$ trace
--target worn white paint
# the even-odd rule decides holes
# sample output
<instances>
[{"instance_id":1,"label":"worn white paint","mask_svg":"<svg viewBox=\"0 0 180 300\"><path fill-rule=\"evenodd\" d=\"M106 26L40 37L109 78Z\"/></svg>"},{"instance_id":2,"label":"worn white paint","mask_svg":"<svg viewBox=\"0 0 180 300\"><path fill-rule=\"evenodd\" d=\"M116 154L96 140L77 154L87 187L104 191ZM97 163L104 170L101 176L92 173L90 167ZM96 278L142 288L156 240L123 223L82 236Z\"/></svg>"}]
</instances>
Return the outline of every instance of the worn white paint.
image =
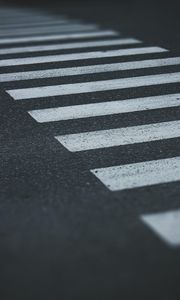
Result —
<instances>
[{"instance_id":1,"label":"worn white paint","mask_svg":"<svg viewBox=\"0 0 180 300\"><path fill-rule=\"evenodd\" d=\"M103 91L114 90L139 87L145 86L156 85L171 83L176 83L180 82L180 71L175 73L169 73L163 74L133 77L128 78L108 80L87 82L68 84L50 86L29 88L8 90L9 95L13 97L15 101L16 100L51 97L54 96L70 95L75 94L96 92Z\"/></svg>"},{"instance_id":2,"label":"worn white paint","mask_svg":"<svg viewBox=\"0 0 180 300\"><path fill-rule=\"evenodd\" d=\"M48 34L64 33L85 32L96 30L98 30L98 26L93 24L87 25L76 23L71 23L73 24L63 25L59 25L43 27L39 28L25 29L16 29L12 31L6 32L3 30L4 31L0 31L0 38L14 37L18 36L16 37L27 36L25 37L33 36L33 37L38 35L45 34L47 35Z\"/></svg>"},{"instance_id":3,"label":"worn white paint","mask_svg":"<svg viewBox=\"0 0 180 300\"><path fill-rule=\"evenodd\" d=\"M180 209L176 210L158 213L150 214L146 214L141 216L141 220L152 230L165 242L170 246L171 246L175 247L180 246Z\"/></svg>"},{"instance_id":4,"label":"worn white paint","mask_svg":"<svg viewBox=\"0 0 180 300\"><path fill-rule=\"evenodd\" d=\"M0 67L5 66L27 65L32 64L37 64L55 62L68 61L79 60L90 59L94 59L110 57L126 56L133 55L151 53L159 53L167 51L163 49L158 47L143 47L141 48L120 49L116 50L98 51L84 52L68 54L60 54L56 55L40 56L32 57L20 58L12 59L0 60Z\"/></svg>"},{"instance_id":5,"label":"worn white paint","mask_svg":"<svg viewBox=\"0 0 180 300\"><path fill-rule=\"evenodd\" d=\"M171 158L137 163L109 167L91 170L91 171L109 190L114 191L118 191L135 188L155 185L160 184L173 182L180 181L180 157Z\"/></svg>"},{"instance_id":6,"label":"worn white paint","mask_svg":"<svg viewBox=\"0 0 180 300\"><path fill-rule=\"evenodd\" d=\"M180 58L178 57L176 58L156 59L152 60L136 61L120 63L106 64L95 65L85 66L66 68L51 69L43 70L10 73L1 74L0 78L0 82L14 81L25 80L36 79L51 78L67 76L83 75L88 74L104 73L108 72L128 70L159 67L178 65L180 64Z\"/></svg>"},{"instance_id":7,"label":"worn white paint","mask_svg":"<svg viewBox=\"0 0 180 300\"><path fill-rule=\"evenodd\" d=\"M52 45L29 46L21 47L10 48L6 48L0 49L0 55L5 54L27 53L36 52L53 51L60 50L84 48L95 47L113 46L124 45L128 45L142 43L138 40L133 38L120 38L122 39L117 39L99 40L82 42L64 43Z\"/></svg>"},{"instance_id":8,"label":"worn white paint","mask_svg":"<svg viewBox=\"0 0 180 300\"><path fill-rule=\"evenodd\" d=\"M0 41L1 46L2 44L8 44L24 43L33 42L41 42L57 40L64 40L79 39L92 38L113 36L117 36L120 35L116 32L112 30L102 30L98 31L94 31L85 33L78 33L66 34L68 33L61 34L36 36L32 37L28 37L10 38L2 38Z\"/></svg>"},{"instance_id":9,"label":"worn white paint","mask_svg":"<svg viewBox=\"0 0 180 300\"><path fill-rule=\"evenodd\" d=\"M28 16L22 15L24 16L18 16L18 17L14 15L13 15L9 17L7 17L4 13L4 16L1 16L0 19L0 25L3 24L18 24L26 22L27 23L39 22L43 21L41 22L49 21L53 21L54 19L53 17L43 16L37 16L33 15L30 16L26 15Z\"/></svg>"},{"instance_id":10,"label":"worn white paint","mask_svg":"<svg viewBox=\"0 0 180 300\"><path fill-rule=\"evenodd\" d=\"M180 137L180 121L173 121L169 122L157 123L152 124L121 128L119 128L104 130L85 132L81 133L64 135L56 137L58 141L66 147L70 152L83 151L104 148L139 143L148 142L165 139L169 139L173 138Z\"/></svg>"},{"instance_id":11,"label":"worn white paint","mask_svg":"<svg viewBox=\"0 0 180 300\"><path fill-rule=\"evenodd\" d=\"M140 111L172 107L180 106L180 94L169 94L171 95L166 95L150 97L138 98L133 99L112 101L96 103L59 107L43 109L29 111L29 113L36 121L40 123L76 119L93 117L109 115Z\"/></svg>"},{"instance_id":12,"label":"worn white paint","mask_svg":"<svg viewBox=\"0 0 180 300\"><path fill-rule=\"evenodd\" d=\"M41 21L38 20L33 22L33 24L30 20L29 22L23 21L22 23L18 22L12 24L6 23L7 24L1 23L0 26L0 30L15 30L21 28L30 28L48 26L58 25L71 24L69 23L76 21L74 20L63 19L59 18L61 19L55 19L51 20Z\"/></svg>"}]
</instances>

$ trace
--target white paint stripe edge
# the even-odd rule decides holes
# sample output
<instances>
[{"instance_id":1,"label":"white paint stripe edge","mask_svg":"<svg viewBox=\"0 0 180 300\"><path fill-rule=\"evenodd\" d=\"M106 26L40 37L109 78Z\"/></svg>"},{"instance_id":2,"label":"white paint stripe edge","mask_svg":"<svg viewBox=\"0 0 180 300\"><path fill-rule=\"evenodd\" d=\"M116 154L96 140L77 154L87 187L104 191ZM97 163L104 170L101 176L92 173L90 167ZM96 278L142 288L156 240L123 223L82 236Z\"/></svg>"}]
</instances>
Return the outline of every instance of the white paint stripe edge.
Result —
<instances>
[{"instance_id":1,"label":"white paint stripe edge","mask_svg":"<svg viewBox=\"0 0 180 300\"><path fill-rule=\"evenodd\" d=\"M170 211L151 214L147 214L140 216L142 222L147 226L158 236L166 243L170 246L175 247L179 247L180 245L180 209L176 209L178 210L174 210Z\"/></svg>"},{"instance_id":2,"label":"white paint stripe edge","mask_svg":"<svg viewBox=\"0 0 180 300\"><path fill-rule=\"evenodd\" d=\"M120 63L106 64L77 67L67 68L50 69L38 71L31 71L11 73L1 74L0 78L0 82L14 81L25 80L38 79L51 78L67 76L72 76L88 74L104 73L118 71L138 69L149 68L168 66L179 65L180 63L180 57L175 58L171 58L159 59L150 60L136 61Z\"/></svg>"},{"instance_id":3,"label":"white paint stripe edge","mask_svg":"<svg viewBox=\"0 0 180 300\"><path fill-rule=\"evenodd\" d=\"M5 20L11 21L11 19L15 20L24 19L37 19L41 20L41 19L45 20L52 19L63 19L67 17L64 15L56 15L44 14L40 14L35 12L31 13L32 12L22 13L23 14L14 12L11 13L11 15L9 11L9 17L7 12L3 12L2 11L2 10L0 11L0 17L1 17L3 21L7 21ZM1 14L1 11L3 13Z\"/></svg>"},{"instance_id":4,"label":"white paint stripe edge","mask_svg":"<svg viewBox=\"0 0 180 300\"><path fill-rule=\"evenodd\" d=\"M65 33L73 33L77 31L85 32L87 31L98 30L98 26L96 25L86 25L75 23L77 24L72 24L64 26L53 26L42 28L36 28L33 30L20 30L19 33L16 29L16 31L7 33L8 32L0 33L0 38L12 37L14 38L15 36L20 37L26 36L27 37L34 37L41 34L45 34L47 37L47 34L51 34L60 33L58 34Z\"/></svg>"},{"instance_id":5,"label":"white paint stripe edge","mask_svg":"<svg viewBox=\"0 0 180 300\"><path fill-rule=\"evenodd\" d=\"M55 55L41 56L31 57L12 59L0 60L0 67L22 65L37 64L54 62L69 61L75 60L94 59L98 59L109 57L116 57L120 56L137 55L145 54L158 53L164 52L168 51L159 47L143 47L141 48L120 49L116 50L98 51L84 52L68 54L61 54Z\"/></svg>"},{"instance_id":6,"label":"white paint stripe edge","mask_svg":"<svg viewBox=\"0 0 180 300\"><path fill-rule=\"evenodd\" d=\"M18 18L14 16L7 18L7 16L3 16L5 17L0 17L0 25L9 24L13 25L22 23L39 22L45 22L57 20L53 17L36 16L26 16L18 17Z\"/></svg>"},{"instance_id":7,"label":"white paint stripe edge","mask_svg":"<svg viewBox=\"0 0 180 300\"><path fill-rule=\"evenodd\" d=\"M28 53L33 52L50 51L57 50L73 49L80 48L96 47L101 46L113 46L133 44L138 44L142 42L138 40L133 38L120 38L122 39L103 40L98 41L82 42L64 43L52 45L31 46L29 46L12 48L8 48L0 49L0 55L5 54Z\"/></svg>"},{"instance_id":8,"label":"white paint stripe edge","mask_svg":"<svg viewBox=\"0 0 180 300\"><path fill-rule=\"evenodd\" d=\"M13 26L17 26L26 25L31 26L37 25L46 24L59 21L60 22L69 21L73 19L61 18L47 18L49 19L43 18L37 18L32 20L31 18L15 19L11 18L10 20L6 19L2 20L4 19L0 18L0 27L9 28L13 28Z\"/></svg>"},{"instance_id":9,"label":"white paint stripe edge","mask_svg":"<svg viewBox=\"0 0 180 300\"><path fill-rule=\"evenodd\" d=\"M65 25L71 23L78 22L82 23L82 21L80 20L74 19L62 18L64 19L59 18L61 19L54 19L42 21L40 20L39 22L38 20L33 22L26 22L14 24L8 24L10 23L4 24L0 24L0 30L11 31L11 30L13 31L17 29L19 30L22 25L26 26L22 28L24 29L29 29L33 28L34 29L37 25L37 27L40 26L40 27L58 25Z\"/></svg>"},{"instance_id":10,"label":"white paint stripe edge","mask_svg":"<svg viewBox=\"0 0 180 300\"><path fill-rule=\"evenodd\" d=\"M62 23L51 25L50 27L48 23L46 26L45 26L26 28L17 28L13 27L12 29L4 29L3 27L2 31L0 26L0 36L5 35L15 35L21 33L19 34L37 33L39 32L41 35L41 32L49 32L49 30L51 31L54 29L60 30L69 28L80 27L88 27L92 26L92 28L97 28L98 25L94 24L83 24L79 22L68 22L70 23L60 24Z\"/></svg>"},{"instance_id":11,"label":"white paint stripe edge","mask_svg":"<svg viewBox=\"0 0 180 300\"><path fill-rule=\"evenodd\" d=\"M134 88L138 87L156 85L180 82L180 72L175 73L169 73L157 75L141 76L126 78L101 81L86 82L80 83L69 84L41 87L29 88L21 89L7 90L7 93L16 100L39 98L68 95L84 93L88 93L112 90L117 90L129 88Z\"/></svg>"},{"instance_id":12,"label":"white paint stripe edge","mask_svg":"<svg viewBox=\"0 0 180 300\"><path fill-rule=\"evenodd\" d=\"M110 167L91 170L91 171L109 190L114 191L118 191L148 186L179 181L180 179L180 157L175 157L173 158L163 159L159 160L149 161L131 164Z\"/></svg>"},{"instance_id":13,"label":"white paint stripe edge","mask_svg":"<svg viewBox=\"0 0 180 300\"><path fill-rule=\"evenodd\" d=\"M131 144L149 142L159 140L175 138L180 137L180 121L173 121L171 122L167 122L150 124L146 125L137 126L122 128L117 128L113 129L103 130L73 134L58 136L56 138L59 142L71 152L84 151L110 147L121 146Z\"/></svg>"},{"instance_id":14,"label":"white paint stripe edge","mask_svg":"<svg viewBox=\"0 0 180 300\"><path fill-rule=\"evenodd\" d=\"M18 29L22 27L25 28L31 28L40 27L56 25L62 25L69 24L76 21L75 19L54 19L56 20L52 19L54 20L42 21L38 21L38 20L33 22L33 25L32 22L27 22L19 23L8 24L10 23L4 24L0 23L0 30L16 30L18 27Z\"/></svg>"},{"instance_id":15,"label":"white paint stripe edge","mask_svg":"<svg viewBox=\"0 0 180 300\"><path fill-rule=\"evenodd\" d=\"M85 118L118 114L148 110L157 109L180 106L180 94L171 94L169 95L164 95L160 96L148 97L134 99L104 102L91 104L87 104L68 106L34 110L29 111L29 113L38 123L50 122L67 120Z\"/></svg>"},{"instance_id":16,"label":"white paint stripe edge","mask_svg":"<svg viewBox=\"0 0 180 300\"><path fill-rule=\"evenodd\" d=\"M86 33L82 33L64 34L49 35L47 36L43 35L43 36L30 37L18 38L4 38L0 40L0 44L9 44L18 43L37 42L48 41L57 40L76 39L87 38L87 39L89 38L109 36L117 36L120 34L112 30L101 30L99 31L95 31Z\"/></svg>"}]
</instances>

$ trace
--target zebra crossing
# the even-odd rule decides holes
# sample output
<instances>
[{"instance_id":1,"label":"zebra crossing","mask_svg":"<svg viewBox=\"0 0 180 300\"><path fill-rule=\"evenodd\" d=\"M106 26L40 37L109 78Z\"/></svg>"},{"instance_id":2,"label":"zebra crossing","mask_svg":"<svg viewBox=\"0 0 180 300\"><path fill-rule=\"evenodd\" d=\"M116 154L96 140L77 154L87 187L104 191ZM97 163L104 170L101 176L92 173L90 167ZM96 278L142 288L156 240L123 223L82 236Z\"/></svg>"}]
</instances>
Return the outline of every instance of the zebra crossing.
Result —
<instances>
[{"instance_id":1,"label":"zebra crossing","mask_svg":"<svg viewBox=\"0 0 180 300\"><path fill-rule=\"evenodd\" d=\"M163 238L164 241L172 246L177 247L175 246L180 246L180 235L179 231L180 225L180 210L174 210L172 211L166 212L147 215L145 215L141 216L142 221L147 225L161 238Z\"/></svg>"},{"instance_id":2,"label":"zebra crossing","mask_svg":"<svg viewBox=\"0 0 180 300\"><path fill-rule=\"evenodd\" d=\"M87 66L77 67L53 69L49 69L41 71L31 71L11 73L5 74L1 74L0 82L17 81L21 80L51 78L67 76L80 75L92 74L103 73L105 69L107 74L107 72L110 72L117 71L132 70L136 70L146 68L153 68L167 66L179 65L180 61L180 58L174 58L160 59L148 60L137 62L137 61L121 63L106 64Z\"/></svg>"},{"instance_id":3,"label":"zebra crossing","mask_svg":"<svg viewBox=\"0 0 180 300\"><path fill-rule=\"evenodd\" d=\"M92 41L67 43L63 44L63 43L52 45L31 46L20 47L10 48L6 48L0 49L0 54L10 54L23 53L38 52L42 52L54 50L62 50L75 49L79 49L95 47L112 46L125 45L136 44L140 43L140 41L136 39L132 38L120 38L122 39L108 40Z\"/></svg>"},{"instance_id":4,"label":"zebra crossing","mask_svg":"<svg viewBox=\"0 0 180 300\"><path fill-rule=\"evenodd\" d=\"M8 88L4 87L7 93L16 101L26 101L34 99L42 103L40 109L27 110L28 114L39 123L48 123L109 116L140 112L159 110L180 107L180 93L169 91L167 86L180 83L180 57L172 55L168 50L161 47L148 45L133 37L124 37L118 32L111 29L105 29L95 24L88 24L75 20L70 20L66 16L54 17L36 14L33 12L17 11L5 9L0 15L5 12L10 16L5 19L1 18L0 27L0 56L0 81L2 85L8 83ZM139 145L156 141L180 138L180 120L168 120L161 122L131 126L131 121L127 127L114 128L74 133L63 135L54 135L55 139L70 152L81 152L116 147L122 147L126 145ZM89 169L89 172L111 192L127 191L131 189L144 188L180 181L180 157L169 157L161 159L137 162L121 165L111 165L100 168ZM180 220L180 215L179 211L140 216L141 221L152 229L165 241L172 246L180 246L180 232L178 228ZM106 92L112 91L120 93L132 89L142 89L156 86L161 87L160 92L155 95L147 94L141 97L118 99L106 99ZM75 96L81 94L89 97L88 103L62 106L60 101L63 96ZM54 97L58 99L59 106L44 108L43 103L47 98L50 104ZM40 80L50 79L52 82L41 86L32 85L31 80ZM99 79L76 80L77 76L85 75L90 76L98 73ZM94 103L91 98L94 92L101 96L99 101ZM59 79L64 78L64 83L57 84L53 83L54 78ZM145 74L134 75L133 70L145 71ZM12 85L19 81L18 89ZM26 88L20 85L26 80ZM124 71L129 71L128 75L123 75ZM54 68L54 63L58 63L58 67ZM31 66L35 66L35 70L31 70ZM15 57L6 57L9 55L15 55ZM7 72L7 66L12 70ZM72 76L72 82L67 81ZM64 68L63 62L67 64ZM110 60L109 64L106 60Z\"/></svg>"},{"instance_id":5,"label":"zebra crossing","mask_svg":"<svg viewBox=\"0 0 180 300\"><path fill-rule=\"evenodd\" d=\"M131 144L147 142L164 139L174 138L179 137L180 133L180 121L174 121L168 122L159 123L137 126L122 128L103 130L88 132L77 134L70 134L63 136L59 136L55 138L67 148L70 152L83 151L103 148L112 147L126 145Z\"/></svg>"},{"instance_id":6,"label":"zebra crossing","mask_svg":"<svg viewBox=\"0 0 180 300\"><path fill-rule=\"evenodd\" d=\"M21 43L21 44L31 42L43 42L47 41L66 40L79 39L90 38L114 36L118 36L118 32L117 34L116 32L109 30L89 31L85 33L85 29L83 32L79 32L73 33L74 32L68 33L64 33L48 35L38 35L26 37L22 36L24 37L1 38L0 43L2 45L8 44L12 44Z\"/></svg>"},{"instance_id":7,"label":"zebra crossing","mask_svg":"<svg viewBox=\"0 0 180 300\"><path fill-rule=\"evenodd\" d=\"M67 84L51 86L39 87L16 89L11 90L7 90L7 93L16 100L24 100L38 98L43 98L43 99L47 97L58 96L71 95L85 93L100 92L112 90L116 90L147 86L165 84L174 83L178 83L180 76L180 71L175 73L170 73L159 75L140 76L133 78L132 77L128 78L108 80L87 82L79 83Z\"/></svg>"},{"instance_id":8,"label":"zebra crossing","mask_svg":"<svg viewBox=\"0 0 180 300\"><path fill-rule=\"evenodd\" d=\"M179 170L180 164L180 157L176 157L174 158L157 160L137 163L124 165L120 166L116 166L105 168L91 170L91 172L97 176L108 188L112 191L127 189L133 189L131 188L146 186L155 184L171 182L180 180L180 174Z\"/></svg>"},{"instance_id":9,"label":"zebra crossing","mask_svg":"<svg viewBox=\"0 0 180 300\"><path fill-rule=\"evenodd\" d=\"M54 55L42 56L23 58L13 59L1 60L0 63L0 67L22 65L38 64L45 63L57 62L68 61L79 60L92 59L105 58L121 56L135 55L147 53L157 53L166 51L158 47L151 47L143 48L145 47L141 48L136 48L119 50L103 51L98 51L81 53L58 55Z\"/></svg>"},{"instance_id":10,"label":"zebra crossing","mask_svg":"<svg viewBox=\"0 0 180 300\"><path fill-rule=\"evenodd\" d=\"M54 26L50 26L38 28L34 28L33 30L21 29L19 30L17 29L12 32L13 31L0 31L0 37L17 36L22 36L23 33L26 36L36 35L43 34L49 34L53 33L53 34L57 32L60 33L72 32L76 32L80 31L81 32L90 30L88 31L91 31L97 29L97 26L95 25L87 25L72 23L72 25L61 25L61 28L59 28L59 25Z\"/></svg>"},{"instance_id":11,"label":"zebra crossing","mask_svg":"<svg viewBox=\"0 0 180 300\"><path fill-rule=\"evenodd\" d=\"M32 110L28 112L37 122L41 123L75 119L87 118L117 114L121 114L131 112L143 111L164 108L180 106L180 94L172 94L170 95L156 96L140 98L124 100L120 100L108 102L103 102L91 104L86 104L61 107L49 108L36 110Z\"/></svg>"}]
</instances>

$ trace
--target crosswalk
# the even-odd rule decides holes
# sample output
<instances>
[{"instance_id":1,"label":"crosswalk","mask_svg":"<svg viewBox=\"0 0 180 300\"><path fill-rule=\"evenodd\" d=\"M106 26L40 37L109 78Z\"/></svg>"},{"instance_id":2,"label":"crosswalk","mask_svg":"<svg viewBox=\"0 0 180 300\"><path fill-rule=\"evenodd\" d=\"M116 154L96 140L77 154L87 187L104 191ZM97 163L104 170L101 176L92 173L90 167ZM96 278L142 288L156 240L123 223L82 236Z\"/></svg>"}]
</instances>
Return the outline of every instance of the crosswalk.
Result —
<instances>
[{"instance_id":1,"label":"crosswalk","mask_svg":"<svg viewBox=\"0 0 180 300\"><path fill-rule=\"evenodd\" d=\"M180 136L180 121L173 121L171 122L167 122L136 126L131 127L102 130L82 133L74 134L69 134L64 136L60 136L56 137L58 141L66 147L69 151L73 152L80 151L84 151L103 148L119 146L131 144L148 142L165 139L175 138Z\"/></svg>"},{"instance_id":2,"label":"crosswalk","mask_svg":"<svg viewBox=\"0 0 180 300\"><path fill-rule=\"evenodd\" d=\"M167 88L174 84L180 87L180 72L178 68L180 64L180 57L170 53L168 49L156 46L147 45L135 37L124 37L118 32L111 29L105 29L96 24L86 24L77 20L71 20L64 16L57 17L45 16L30 12L4 9L9 16L5 20L1 11L2 18L0 22L0 81L9 96L16 101L29 101L33 99L40 103L41 108L28 110L28 114L38 123L48 123L83 119L104 117L116 115L120 117L125 114L150 111L152 115L155 110L174 109L180 107L180 94L177 89L174 93ZM64 135L55 135L54 138L66 149L71 152L79 152L96 150L117 147L123 147L127 145L136 145L141 152L141 144L180 138L180 120L176 119L132 125L130 119L128 126L85 131L76 133L72 132ZM161 159L156 159L118 165L111 165L90 169L89 172L111 192L118 192L141 188L154 187L158 185L167 184L180 181L180 157L165 157ZM180 213L163 212L162 214L148 215L141 216L142 222L151 228L170 245L179 246L180 242L178 227L180 220ZM87 99L84 103L77 103L73 105L61 105L61 99L65 96L70 98L80 95ZM130 89L142 89L142 97L127 97ZM125 97L107 99L106 93L112 91L119 95L127 93ZM150 94L149 87L158 88L155 95ZM98 93L100 99L96 102L92 101L94 93ZM57 99L58 105L51 107L51 100ZM44 107L44 102L48 99L49 107ZM53 80L64 80L58 84ZM172 227L175 233L171 235ZM18 83L18 88L13 84ZM92 78L95 74L98 78ZM33 84L31 80L37 80ZM164 226L164 222L170 226ZM49 83L44 82L48 79ZM58 66L54 67L57 62Z\"/></svg>"},{"instance_id":3,"label":"crosswalk","mask_svg":"<svg viewBox=\"0 0 180 300\"><path fill-rule=\"evenodd\" d=\"M29 113L36 121L40 123L61 121L66 120L76 119L87 118L102 116L106 116L116 114L122 114L126 113L158 109L163 108L177 107L180 106L180 94L169 94L171 95L156 96L140 98L124 100L120 100L108 102L103 102L91 104L85 104L61 107L49 108L29 111Z\"/></svg>"},{"instance_id":4,"label":"crosswalk","mask_svg":"<svg viewBox=\"0 0 180 300\"><path fill-rule=\"evenodd\" d=\"M180 157L176 157L174 158L166 159L150 161L131 164L123 165L91 170L91 172L97 176L111 191L114 191L146 186L159 184L162 183L166 183L174 181L180 181L180 174L179 170L180 166Z\"/></svg>"},{"instance_id":5,"label":"crosswalk","mask_svg":"<svg viewBox=\"0 0 180 300\"><path fill-rule=\"evenodd\" d=\"M38 35L26 37L19 37L5 38L1 38L0 41L0 45L12 44L21 43L21 44L31 42L36 42L55 41L64 40L83 39L88 38L105 37L109 37L118 36L118 34L116 32L109 30L89 31L85 33L85 29L83 32L79 32L73 33L74 32L68 33L60 33L45 35Z\"/></svg>"},{"instance_id":6,"label":"crosswalk","mask_svg":"<svg viewBox=\"0 0 180 300\"><path fill-rule=\"evenodd\" d=\"M100 92L114 90L126 89L131 88L149 86L154 85L158 85L172 83L178 83L180 76L180 72L173 73L169 73L161 75L157 74L155 75L132 77L128 78L107 80L99 81L93 81L80 83L66 84L56 85L52 86L38 87L19 89L7 90L7 93L16 100L23 100L37 98L43 98L43 99L47 97L58 96L71 95L85 93Z\"/></svg>"},{"instance_id":7,"label":"crosswalk","mask_svg":"<svg viewBox=\"0 0 180 300\"><path fill-rule=\"evenodd\" d=\"M38 27L31 29L16 29L12 31L8 30L9 31L2 29L4 30L0 31L0 37L15 36L21 36L23 35L28 36L42 34L53 34L57 32L63 32L61 33L68 32L86 31L91 30L89 31L96 30L98 27L95 25L87 25L75 23L73 23L70 25L66 24L66 25L61 24L61 26L57 25L37 28Z\"/></svg>"},{"instance_id":8,"label":"crosswalk","mask_svg":"<svg viewBox=\"0 0 180 300\"><path fill-rule=\"evenodd\" d=\"M0 31L0 38L6 37L11 36L9 37L16 36L18 37L23 35L28 36L32 36L44 34L53 34L57 32L60 33L72 32L76 32L80 31L81 32L88 31L92 31L97 29L97 26L95 25L86 25L74 23L71 24L73 25L63 25L59 26L59 25L54 26L50 26L38 28L31 29L21 29L19 30L17 29L12 32L13 31L8 31L3 29L3 31Z\"/></svg>"},{"instance_id":9,"label":"crosswalk","mask_svg":"<svg viewBox=\"0 0 180 300\"><path fill-rule=\"evenodd\" d=\"M79 42L68 43L68 42L64 44L63 43L52 45L29 46L21 47L10 48L6 48L0 49L0 54L9 54L24 53L39 52L52 51L74 49L79 49L95 47L115 46L126 45L142 43L138 40L133 38L120 38L122 39L117 39L107 40Z\"/></svg>"},{"instance_id":10,"label":"crosswalk","mask_svg":"<svg viewBox=\"0 0 180 300\"><path fill-rule=\"evenodd\" d=\"M174 247L180 246L180 230L179 232L180 224L180 210L178 209L176 210L153 214L146 215L142 215L141 218L143 222L147 225L161 238L168 244L169 244Z\"/></svg>"},{"instance_id":11,"label":"crosswalk","mask_svg":"<svg viewBox=\"0 0 180 300\"><path fill-rule=\"evenodd\" d=\"M79 75L94 74L103 73L105 69L107 71L104 73L111 72L130 70L136 70L146 68L152 68L168 66L179 65L180 63L180 57L175 58L155 59L151 60L151 59L143 61L136 61L121 63L106 64L96 65L84 66L67 68L52 69L48 69L41 71L33 71L19 72L13 73L1 74L0 81L1 82L15 81L24 80L37 79L50 78Z\"/></svg>"},{"instance_id":12,"label":"crosswalk","mask_svg":"<svg viewBox=\"0 0 180 300\"><path fill-rule=\"evenodd\" d=\"M87 52L83 53L83 52L78 53L54 55L43 56L31 57L24 58L10 59L0 60L0 67L11 66L15 66L35 64L48 63L54 62L71 61L78 60L93 59L104 58L134 55L142 54L147 53L155 53L164 52L165 50L158 47L143 47L143 48L121 49L121 50L99 51Z\"/></svg>"}]
</instances>

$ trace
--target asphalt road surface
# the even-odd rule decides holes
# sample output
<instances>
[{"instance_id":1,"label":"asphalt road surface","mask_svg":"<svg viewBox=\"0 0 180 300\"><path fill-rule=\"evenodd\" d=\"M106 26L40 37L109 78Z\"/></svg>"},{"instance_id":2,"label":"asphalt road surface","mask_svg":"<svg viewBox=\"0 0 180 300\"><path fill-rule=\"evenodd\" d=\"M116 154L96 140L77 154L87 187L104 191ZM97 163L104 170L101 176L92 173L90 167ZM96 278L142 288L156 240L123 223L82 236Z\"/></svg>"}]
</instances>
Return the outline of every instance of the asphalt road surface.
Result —
<instances>
[{"instance_id":1,"label":"asphalt road surface","mask_svg":"<svg viewBox=\"0 0 180 300\"><path fill-rule=\"evenodd\" d=\"M52 299L112 299L180 299L179 276L180 252L180 65L179 6L174 2L123 2L117 3L98 2L49 4L43 2L29 6L1 4L0 13L0 189L0 289L1 299Z\"/></svg>"}]
</instances>

